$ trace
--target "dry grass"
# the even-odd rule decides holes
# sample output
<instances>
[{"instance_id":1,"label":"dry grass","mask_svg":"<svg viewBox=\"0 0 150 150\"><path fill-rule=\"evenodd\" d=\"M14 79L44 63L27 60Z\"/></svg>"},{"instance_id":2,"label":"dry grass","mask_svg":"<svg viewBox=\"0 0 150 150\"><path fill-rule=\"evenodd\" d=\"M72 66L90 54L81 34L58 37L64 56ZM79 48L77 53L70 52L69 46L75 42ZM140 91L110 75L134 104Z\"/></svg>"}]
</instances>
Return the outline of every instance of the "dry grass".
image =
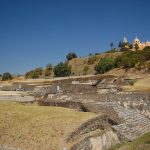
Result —
<instances>
[{"instance_id":1,"label":"dry grass","mask_svg":"<svg viewBox=\"0 0 150 150\"><path fill-rule=\"evenodd\" d=\"M131 142L127 142L120 144L122 145L117 145L116 147L111 149L112 150L150 150L150 133L146 133L146 134L136 139Z\"/></svg>"},{"instance_id":2,"label":"dry grass","mask_svg":"<svg viewBox=\"0 0 150 150\"><path fill-rule=\"evenodd\" d=\"M124 90L129 91L139 91L146 92L150 92L150 78L141 78L143 79L138 79L136 83L133 84L135 85L125 86L124 87L123 86Z\"/></svg>"},{"instance_id":3,"label":"dry grass","mask_svg":"<svg viewBox=\"0 0 150 150\"><path fill-rule=\"evenodd\" d=\"M84 71L83 71L86 66L88 66L89 70L88 69L87 74L95 74L95 69L94 69L96 64L98 63L101 58L116 58L119 54L120 56L121 52L116 52L118 53L105 53L97 55L96 56L97 60L92 64L88 64L88 60L90 57L90 56L82 58L78 58L72 59L73 60L69 61L69 65L71 65L72 71L73 72L78 75L83 75Z\"/></svg>"},{"instance_id":4,"label":"dry grass","mask_svg":"<svg viewBox=\"0 0 150 150\"><path fill-rule=\"evenodd\" d=\"M35 104L34 105L28 104L25 105L13 102L0 102L0 144L4 144L20 148L26 150L61 150L64 145L65 147L65 140L69 133L79 126L82 122L95 116L96 115L92 113L88 113L78 112L70 109L57 107L53 107L39 106Z\"/></svg>"}]
</instances>

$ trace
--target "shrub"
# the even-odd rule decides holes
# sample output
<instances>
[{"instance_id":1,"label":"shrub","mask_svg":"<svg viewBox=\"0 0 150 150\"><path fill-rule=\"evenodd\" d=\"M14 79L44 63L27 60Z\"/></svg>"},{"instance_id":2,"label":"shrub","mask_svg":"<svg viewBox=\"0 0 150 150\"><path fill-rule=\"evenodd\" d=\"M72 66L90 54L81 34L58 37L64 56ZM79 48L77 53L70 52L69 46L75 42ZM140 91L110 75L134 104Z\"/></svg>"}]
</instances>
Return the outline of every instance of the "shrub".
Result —
<instances>
[{"instance_id":1,"label":"shrub","mask_svg":"<svg viewBox=\"0 0 150 150\"><path fill-rule=\"evenodd\" d=\"M109 50L104 53L113 53L118 51L115 49L111 49L113 50Z\"/></svg>"},{"instance_id":2,"label":"shrub","mask_svg":"<svg viewBox=\"0 0 150 150\"><path fill-rule=\"evenodd\" d=\"M89 66L85 66L83 70L83 74L86 75L87 75L88 69L89 71Z\"/></svg>"},{"instance_id":3,"label":"shrub","mask_svg":"<svg viewBox=\"0 0 150 150\"><path fill-rule=\"evenodd\" d=\"M53 68L52 64L47 64L46 67L45 72L45 76L50 76L52 73Z\"/></svg>"},{"instance_id":4,"label":"shrub","mask_svg":"<svg viewBox=\"0 0 150 150\"><path fill-rule=\"evenodd\" d=\"M25 74L25 78L30 78L34 79L39 78L40 75L42 75L43 69L40 67L39 67L35 69L30 71Z\"/></svg>"},{"instance_id":5,"label":"shrub","mask_svg":"<svg viewBox=\"0 0 150 150\"><path fill-rule=\"evenodd\" d=\"M39 77L39 73L35 71L32 73L32 74L31 78L34 79L40 78Z\"/></svg>"},{"instance_id":6,"label":"shrub","mask_svg":"<svg viewBox=\"0 0 150 150\"><path fill-rule=\"evenodd\" d=\"M42 75L43 70L42 67L39 67L35 69L34 72L36 72L37 75Z\"/></svg>"},{"instance_id":7,"label":"shrub","mask_svg":"<svg viewBox=\"0 0 150 150\"><path fill-rule=\"evenodd\" d=\"M71 52L67 54L66 57L68 61L74 59L72 58L77 58L77 55L75 53Z\"/></svg>"},{"instance_id":8,"label":"shrub","mask_svg":"<svg viewBox=\"0 0 150 150\"><path fill-rule=\"evenodd\" d=\"M125 52L121 55L116 58L115 63L115 67L123 67L127 69L134 67L138 67L139 69L139 63L141 67L144 63L146 61L150 60L150 47L147 47L145 48L141 51L129 51Z\"/></svg>"},{"instance_id":9,"label":"shrub","mask_svg":"<svg viewBox=\"0 0 150 150\"><path fill-rule=\"evenodd\" d=\"M3 81L10 80L12 79L12 75L8 72L4 72L6 73L3 73L2 78Z\"/></svg>"},{"instance_id":10,"label":"shrub","mask_svg":"<svg viewBox=\"0 0 150 150\"><path fill-rule=\"evenodd\" d=\"M114 69L114 63L113 59L109 58L105 58L101 59L97 65L95 67L96 74L97 72L98 74L101 73L99 74L104 73L112 69L113 67Z\"/></svg>"},{"instance_id":11,"label":"shrub","mask_svg":"<svg viewBox=\"0 0 150 150\"><path fill-rule=\"evenodd\" d=\"M69 76L71 73L71 66L68 65L68 63L65 63L61 62L55 66L54 69L54 74L56 77L60 77Z\"/></svg>"}]
</instances>

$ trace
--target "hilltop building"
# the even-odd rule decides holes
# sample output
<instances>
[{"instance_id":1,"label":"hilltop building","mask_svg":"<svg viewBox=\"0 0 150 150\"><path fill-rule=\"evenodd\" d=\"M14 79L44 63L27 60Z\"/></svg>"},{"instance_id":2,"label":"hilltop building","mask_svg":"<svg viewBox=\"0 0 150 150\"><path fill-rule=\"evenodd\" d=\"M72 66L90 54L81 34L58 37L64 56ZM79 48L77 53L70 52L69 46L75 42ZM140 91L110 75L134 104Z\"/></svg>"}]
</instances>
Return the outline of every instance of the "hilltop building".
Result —
<instances>
[{"instance_id":1,"label":"hilltop building","mask_svg":"<svg viewBox=\"0 0 150 150\"><path fill-rule=\"evenodd\" d=\"M135 39L134 39L132 44L133 46L134 47L130 50L134 50L133 51L137 48L135 47L138 47L138 50L143 50L145 47L150 46L150 42L149 41L145 42L142 42L138 39L140 38L135 37ZM127 39L125 36L122 41L122 43L123 43L125 48L129 48L129 44Z\"/></svg>"},{"instance_id":2,"label":"hilltop building","mask_svg":"<svg viewBox=\"0 0 150 150\"><path fill-rule=\"evenodd\" d=\"M143 50L145 47L150 46L150 42L149 41L145 42L140 42L140 40L136 37L133 42L133 47L134 49L137 44L139 48L139 50Z\"/></svg>"}]
</instances>

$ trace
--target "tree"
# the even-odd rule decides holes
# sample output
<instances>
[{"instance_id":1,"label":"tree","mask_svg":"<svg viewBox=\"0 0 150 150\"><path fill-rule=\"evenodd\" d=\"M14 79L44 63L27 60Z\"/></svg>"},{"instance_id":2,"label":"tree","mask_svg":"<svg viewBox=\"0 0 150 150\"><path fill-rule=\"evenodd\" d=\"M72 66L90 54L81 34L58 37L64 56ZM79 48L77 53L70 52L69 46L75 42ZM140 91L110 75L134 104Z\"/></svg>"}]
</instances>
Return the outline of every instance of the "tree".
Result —
<instances>
[{"instance_id":1,"label":"tree","mask_svg":"<svg viewBox=\"0 0 150 150\"><path fill-rule=\"evenodd\" d=\"M52 64L47 64L46 67L46 69L50 70L54 69L53 68Z\"/></svg>"},{"instance_id":2,"label":"tree","mask_svg":"<svg viewBox=\"0 0 150 150\"><path fill-rule=\"evenodd\" d=\"M139 49L139 45L136 43L134 46L135 50L137 51Z\"/></svg>"},{"instance_id":3,"label":"tree","mask_svg":"<svg viewBox=\"0 0 150 150\"><path fill-rule=\"evenodd\" d=\"M78 57L77 56L75 53L71 52L67 54L66 57L68 61L73 59Z\"/></svg>"},{"instance_id":4,"label":"tree","mask_svg":"<svg viewBox=\"0 0 150 150\"><path fill-rule=\"evenodd\" d=\"M46 67L45 72L45 76L50 76L52 73L53 68L52 64L47 64Z\"/></svg>"},{"instance_id":5,"label":"tree","mask_svg":"<svg viewBox=\"0 0 150 150\"><path fill-rule=\"evenodd\" d=\"M122 48L122 41L120 41L118 47L121 48Z\"/></svg>"},{"instance_id":6,"label":"tree","mask_svg":"<svg viewBox=\"0 0 150 150\"><path fill-rule=\"evenodd\" d=\"M104 58L99 61L99 62L95 67L95 68L96 73L100 74L98 73L104 73L112 69L113 67L114 69L114 63L113 59L109 58Z\"/></svg>"},{"instance_id":7,"label":"tree","mask_svg":"<svg viewBox=\"0 0 150 150\"><path fill-rule=\"evenodd\" d=\"M3 73L2 78L3 81L10 80L12 79L12 75L8 72L4 72L6 73Z\"/></svg>"},{"instance_id":8,"label":"tree","mask_svg":"<svg viewBox=\"0 0 150 150\"><path fill-rule=\"evenodd\" d=\"M129 42L124 42L120 41L118 46L120 49L120 51L127 51L132 48L132 44L128 43Z\"/></svg>"},{"instance_id":9,"label":"tree","mask_svg":"<svg viewBox=\"0 0 150 150\"><path fill-rule=\"evenodd\" d=\"M40 75L42 75L43 71L42 67L39 67L35 69L27 72L25 75L25 78L30 78L34 79L39 78Z\"/></svg>"},{"instance_id":10,"label":"tree","mask_svg":"<svg viewBox=\"0 0 150 150\"><path fill-rule=\"evenodd\" d=\"M112 51L114 45L112 41L110 44L110 45Z\"/></svg>"},{"instance_id":11,"label":"tree","mask_svg":"<svg viewBox=\"0 0 150 150\"><path fill-rule=\"evenodd\" d=\"M43 70L42 67L39 67L35 69L34 72L36 72L38 75L42 75Z\"/></svg>"},{"instance_id":12,"label":"tree","mask_svg":"<svg viewBox=\"0 0 150 150\"><path fill-rule=\"evenodd\" d=\"M123 67L127 69L134 67L137 68L142 67L142 66L145 62L150 60L150 47L147 47L145 48L141 51L128 51L123 53L115 59L115 67Z\"/></svg>"},{"instance_id":13,"label":"tree","mask_svg":"<svg viewBox=\"0 0 150 150\"><path fill-rule=\"evenodd\" d=\"M35 71L32 73L32 74L31 78L34 79L40 78L39 77L39 73Z\"/></svg>"},{"instance_id":14,"label":"tree","mask_svg":"<svg viewBox=\"0 0 150 150\"><path fill-rule=\"evenodd\" d=\"M131 50L133 48L133 44L131 44L129 43L128 45Z\"/></svg>"},{"instance_id":15,"label":"tree","mask_svg":"<svg viewBox=\"0 0 150 150\"><path fill-rule=\"evenodd\" d=\"M71 66L67 65L69 64L65 62L66 63L61 62L55 66L53 72L54 70L54 74L56 77L60 77L69 76L71 73Z\"/></svg>"}]
</instances>

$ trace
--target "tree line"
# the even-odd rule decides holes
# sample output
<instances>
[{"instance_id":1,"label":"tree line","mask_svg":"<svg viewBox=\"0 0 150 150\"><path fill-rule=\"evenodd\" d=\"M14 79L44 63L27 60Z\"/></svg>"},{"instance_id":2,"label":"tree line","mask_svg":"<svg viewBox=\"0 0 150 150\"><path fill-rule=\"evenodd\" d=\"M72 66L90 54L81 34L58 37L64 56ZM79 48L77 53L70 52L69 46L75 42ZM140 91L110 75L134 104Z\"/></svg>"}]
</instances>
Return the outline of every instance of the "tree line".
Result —
<instances>
[{"instance_id":1,"label":"tree line","mask_svg":"<svg viewBox=\"0 0 150 150\"><path fill-rule=\"evenodd\" d=\"M133 51L127 50L125 51L120 55L115 58L101 58L99 59L95 53L94 55L90 54L87 63L87 65L95 64L93 63L98 62L95 66L95 73L98 74L102 74L114 68L119 68L121 67L125 69L129 69L134 67L134 68L139 70L143 68L147 68L150 72L150 47L145 47L143 50L139 51ZM49 76L62 77L67 76L74 75L71 70L71 67L68 62L73 59L79 57L73 52L71 52L66 55L66 57L67 61L58 63L58 64L54 66L51 64L47 64L45 68L39 67L33 70L29 71L25 74L25 78L31 78L33 79L46 77L45 78L51 77ZM10 80L14 77L8 72L1 74L0 76L3 81L8 80ZM88 69L89 71L89 66L85 66L85 67L83 70L83 74L87 74ZM113 52L115 51L109 51L109 53Z\"/></svg>"}]
</instances>

